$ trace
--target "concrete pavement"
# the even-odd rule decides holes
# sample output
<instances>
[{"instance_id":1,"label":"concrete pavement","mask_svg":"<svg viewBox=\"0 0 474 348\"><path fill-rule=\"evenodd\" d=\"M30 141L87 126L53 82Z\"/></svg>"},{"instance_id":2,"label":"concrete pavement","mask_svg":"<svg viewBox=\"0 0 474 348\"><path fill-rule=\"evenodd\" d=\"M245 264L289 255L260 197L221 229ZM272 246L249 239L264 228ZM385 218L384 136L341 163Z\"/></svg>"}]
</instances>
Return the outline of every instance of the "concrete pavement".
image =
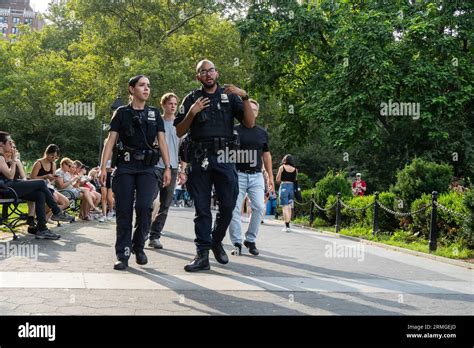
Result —
<instances>
[{"instance_id":1,"label":"concrete pavement","mask_svg":"<svg viewBox=\"0 0 474 348\"><path fill-rule=\"evenodd\" d=\"M115 223L78 222L54 229L63 236L59 241L39 241L30 236L22 236L19 241L0 242L0 315L33 314L66 315L122 314L197 315L205 314L218 315L400 315L468 315L474 313L473 271L465 268L311 231L297 228L291 233L281 232L282 225L270 220L262 226L257 244L261 254L256 257L248 254L245 248L243 256L230 256L229 265L220 265L211 256L211 271L189 274L182 268L194 255L193 209L171 208L163 238L164 250L145 249L150 262L144 266L137 266L132 256L128 272L113 271L115 232ZM227 235L224 247L230 252L231 246ZM24 255L29 251L28 258L15 256L15 252ZM248 224L243 222L243 232Z\"/></svg>"}]
</instances>

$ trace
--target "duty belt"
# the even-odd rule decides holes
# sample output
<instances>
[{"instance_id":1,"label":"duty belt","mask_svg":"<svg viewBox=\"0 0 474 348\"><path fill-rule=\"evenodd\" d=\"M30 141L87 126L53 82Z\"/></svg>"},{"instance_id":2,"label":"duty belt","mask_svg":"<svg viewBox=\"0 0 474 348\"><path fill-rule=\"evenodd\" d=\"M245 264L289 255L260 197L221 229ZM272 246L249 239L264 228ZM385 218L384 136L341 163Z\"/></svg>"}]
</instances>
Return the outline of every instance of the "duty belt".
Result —
<instances>
[{"instance_id":1,"label":"duty belt","mask_svg":"<svg viewBox=\"0 0 474 348\"><path fill-rule=\"evenodd\" d=\"M213 152L217 152L219 150L223 150L227 147L232 147L235 145L234 141L230 138L221 138L217 137L215 138L202 140L197 140L192 143L193 148L198 149L205 150Z\"/></svg>"},{"instance_id":2,"label":"duty belt","mask_svg":"<svg viewBox=\"0 0 474 348\"><path fill-rule=\"evenodd\" d=\"M145 156L144 154L144 150L140 149L137 149L123 145L123 149L120 151L120 155L123 156L127 151L133 159L136 160L141 161L139 160L144 160Z\"/></svg>"}]
</instances>

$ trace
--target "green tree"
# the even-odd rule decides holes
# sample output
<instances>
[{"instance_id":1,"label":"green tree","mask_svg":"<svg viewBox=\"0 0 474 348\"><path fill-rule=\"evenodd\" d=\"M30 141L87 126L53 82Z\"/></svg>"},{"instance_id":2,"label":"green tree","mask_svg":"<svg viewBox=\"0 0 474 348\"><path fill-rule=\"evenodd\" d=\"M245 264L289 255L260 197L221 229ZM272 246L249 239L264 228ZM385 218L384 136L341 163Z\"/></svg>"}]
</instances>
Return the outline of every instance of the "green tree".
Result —
<instances>
[{"instance_id":1,"label":"green tree","mask_svg":"<svg viewBox=\"0 0 474 348\"><path fill-rule=\"evenodd\" d=\"M255 56L253 71L253 88L263 94L275 94L281 103L272 131L282 133L283 146L311 144L315 138L325 137L336 153L332 159L338 162L345 152L349 155L348 166L370 174L373 189L385 190L394 181L396 169L416 157L452 163L458 175L472 176L474 172L473 133L474 127L472 89L472 77L474 72L472 38L474 33L472 21L473 2L424 1L408 2L364 1L336 1L324 0L315 2L310 1L301 6L295 1L273 1L259 2L251 6L246 18L238 24L243 39ZM420 106L420 116L386 116L381 113L382 102L417 102Z\"/></svg>"}]
</instances>

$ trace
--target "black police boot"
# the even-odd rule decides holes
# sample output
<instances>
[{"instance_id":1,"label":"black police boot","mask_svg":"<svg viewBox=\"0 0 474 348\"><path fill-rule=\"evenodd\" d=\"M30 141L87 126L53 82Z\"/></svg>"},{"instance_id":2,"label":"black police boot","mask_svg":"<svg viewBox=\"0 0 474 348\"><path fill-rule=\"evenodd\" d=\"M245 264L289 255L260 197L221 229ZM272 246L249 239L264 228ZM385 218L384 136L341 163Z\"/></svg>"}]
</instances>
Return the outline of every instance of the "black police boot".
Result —
<instances>
[{"instance_id":1,"label":"black police boot","mask_svg":"<svg viewBox=\"0 0 474 348\"><path fill-rule=\"evenodd\" d=\"M232 255L241 255L242 245L243 244L238 243L234 243L234 248L231 252Z\"/></svg>"},{"instance_id":2,"label":"black police boot","mask_svg":"<svg viewBox=\"0 0 474 348\"><path fill-rule=\"evenodd\" d=\"M209 259L209 250L201 250L197 252L197 254L192 262L184 267L185 271L190 272L195 272L203 270L210 270Z\"/></svg>"},{"instance_id":3,"label":"black police boot","mask_svg":"<svg viewBox=\"0 0 474 348\"><path fill-rule=\"evenodd\" d=\"M221 242L215 243L217 242L214 242L211 249L212 250L217 261L222 264L227 264L229 261L228 257L225 251Z\"/></svg>"},{"instance_id":4,"label":"black police boot","mask_svg":"<svg viewBox=\"0 0 474 348\"><path fill-rule=\"evenodd\" d=\"M256 256L259 255L259 251L256 247L256 243L254 242L252 242L244 241L243 245L249 249L249 253Z\"/></svg>"},{"instance_id":5,"label":"black police boot","mask_svg":"<svg viewBox=\"0 0 474 348\"><path fill-rule=\"evenodd\" d=\"M128 261L126 260L118 260L114 265L114 269L117 270L125 270L128 266Z\"/></svg>"},{"instance_id":6,"label":"black police boot","mask_svg":"<svg viewBox=\"0 0 474 348\"><path fill-rule=\"evenodd\" d=\"M133 254L134 252L136 259L136 263L140 265L144 265L148 263L148 260L146 255L143 250L138 250L140 251L132 251Z\"/></svg>"}]
</instances>

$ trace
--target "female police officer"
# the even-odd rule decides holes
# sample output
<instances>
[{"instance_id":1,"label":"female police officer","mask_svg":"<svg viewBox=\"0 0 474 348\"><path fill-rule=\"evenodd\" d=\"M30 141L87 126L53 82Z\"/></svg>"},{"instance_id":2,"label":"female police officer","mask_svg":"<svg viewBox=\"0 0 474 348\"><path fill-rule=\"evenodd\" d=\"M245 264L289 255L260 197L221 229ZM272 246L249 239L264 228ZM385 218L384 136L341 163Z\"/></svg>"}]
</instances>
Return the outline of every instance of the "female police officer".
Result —
<instances>
[{"instance_id":1,"label":"female police officer","mask_svg":"<svg viewBox=\"0 0 474 348\"><path fill-rule=\"evenodd\" d=\"M114 151L114 157L116 169L113 178L112 187L116 200L116 209L117 237L115 246L117 259L113 269L122 270L127 269L130 252L134 253L138 264L143 265L147 263L147 258L143 250L146 237L150 227L152 198L157 179L154 168L159 159L159 151L152 146L157 137L165 167L163 186L168 186L171 176L168 150L164 133L164 125L158 109L146 105L150 92L150 82L146 76L139 75L129 80L128 88L131 99L130 103L117 109L111 120L109 135L105 143L101 162L100 177L101 184L105 182L106 174L106 164ZM132 220L134 203L136 214L136 222L135 229L132 240Z\"/></svg>"}]
</instances>

